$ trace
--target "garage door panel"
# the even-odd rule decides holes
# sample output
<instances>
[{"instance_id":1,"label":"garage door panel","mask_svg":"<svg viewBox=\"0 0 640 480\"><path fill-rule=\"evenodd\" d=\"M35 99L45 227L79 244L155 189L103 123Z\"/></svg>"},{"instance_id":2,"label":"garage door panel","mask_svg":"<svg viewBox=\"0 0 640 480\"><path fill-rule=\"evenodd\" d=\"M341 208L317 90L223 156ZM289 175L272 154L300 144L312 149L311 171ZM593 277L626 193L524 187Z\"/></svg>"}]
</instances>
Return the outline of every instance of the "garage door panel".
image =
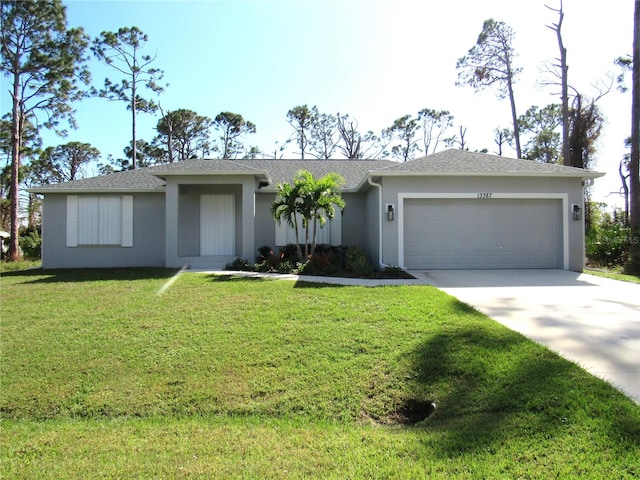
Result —
<instances>
[{"instance_id":1,"label":"garage door panel","mask_svg":"<svg viewBox=\"0 0 640 480\"><path fill-rule=\"evenodd\" d=\"M492 199L488 200L466 199L406 199L404 205L404 236L405 266L411 268L453 269L458 268L562 268L562 226L561 201L552 199Z\"/></svg>"}]
</instances>

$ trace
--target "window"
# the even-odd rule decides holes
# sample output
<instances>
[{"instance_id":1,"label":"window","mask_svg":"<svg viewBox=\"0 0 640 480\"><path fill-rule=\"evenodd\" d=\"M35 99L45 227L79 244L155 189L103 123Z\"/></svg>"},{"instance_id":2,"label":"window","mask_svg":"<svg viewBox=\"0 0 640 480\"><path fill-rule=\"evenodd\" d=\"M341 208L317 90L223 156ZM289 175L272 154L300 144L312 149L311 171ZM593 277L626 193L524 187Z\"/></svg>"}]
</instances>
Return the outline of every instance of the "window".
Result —
<instances>
[{"instance_id":1,"label":"window","mask_svg":"<svg viewBox=\"0 0 640 480\"><path fill-rule=\"evenodd\" d=\"M67 247L74 247L88 245L105 245L129 247L133 247L133 196L85 196L69 195L67 199Z\"/></svg>"},{"instance_id":2,"label":"window","mask_svg":"<svg viewBox=\"0 0 640 480\"><path fill-rule=\"evenodd\" d=\"M318 245L324 244L325 245L340 246L342 243L342 215L340 211L336 211L333 220L327 220L321 229L319 222L317 226L316 239ZM288 244L296 244L296 239L294 228L289 226L287 222L283 219L280 224L276 223L276 246L284 246ZM298 216L299 241L304 244L304 229L301 216ZM311 224L309 230L309 241L312 242L313 228Z\"/></svg>"}]
</instances>

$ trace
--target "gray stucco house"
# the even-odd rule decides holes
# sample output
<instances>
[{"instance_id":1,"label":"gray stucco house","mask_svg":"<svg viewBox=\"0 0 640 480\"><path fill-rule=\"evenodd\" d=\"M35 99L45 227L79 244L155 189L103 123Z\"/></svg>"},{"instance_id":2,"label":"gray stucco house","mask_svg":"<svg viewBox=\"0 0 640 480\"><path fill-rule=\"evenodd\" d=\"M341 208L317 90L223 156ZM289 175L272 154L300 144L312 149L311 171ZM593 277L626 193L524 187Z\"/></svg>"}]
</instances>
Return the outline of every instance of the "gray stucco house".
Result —
<instances>
[{"instance_id":1,"label":"gray stucco house","mask_svg":"<svg viewBox=\"0 0 640 480\"><path fill-rule=\"evenodd\" d=\"M458 150L448 150L403 163L381 160L207 160L197 159L34 188L32 192L44 194L42 268L155 266L164 267L220 268L238 256L253 261L260 246L278 247L294 241L287 225L277 225L268 211L275 198L276 184L291 181L298 170L305 169L317 176L336 171L347 180L342 192L347 208L323 229L318 243L363 247L374 265L393 265L408 269L441 269L552 268L581 271L584 264L584 185L603 175L598 172Z\"/></svg>"}]
</instances>

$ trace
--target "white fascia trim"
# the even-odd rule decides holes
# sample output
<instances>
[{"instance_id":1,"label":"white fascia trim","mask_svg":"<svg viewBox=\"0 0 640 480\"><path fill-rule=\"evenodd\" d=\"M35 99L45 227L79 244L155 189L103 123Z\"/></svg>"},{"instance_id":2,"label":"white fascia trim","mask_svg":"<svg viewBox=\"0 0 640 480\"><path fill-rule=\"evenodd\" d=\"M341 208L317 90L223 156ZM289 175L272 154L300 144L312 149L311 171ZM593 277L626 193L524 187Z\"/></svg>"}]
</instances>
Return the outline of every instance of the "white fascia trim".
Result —
<instances>
[{"instance_id":1,"label":"white fascia trim","mask_svg":"<svg viewBox=\"0 0 640 480\"><path fill-rule=\"evenodd\" d=\"M562 201L563 248L563 270L569 270L569 216L568 193L511 193L491 192L491 199L558 199ZM397 202L398 220L398 265L405 270L404 257L404 199L477 199L482 202L484 199L478 199L478 193L399 193Z\"/></svg>"}]
</instances>

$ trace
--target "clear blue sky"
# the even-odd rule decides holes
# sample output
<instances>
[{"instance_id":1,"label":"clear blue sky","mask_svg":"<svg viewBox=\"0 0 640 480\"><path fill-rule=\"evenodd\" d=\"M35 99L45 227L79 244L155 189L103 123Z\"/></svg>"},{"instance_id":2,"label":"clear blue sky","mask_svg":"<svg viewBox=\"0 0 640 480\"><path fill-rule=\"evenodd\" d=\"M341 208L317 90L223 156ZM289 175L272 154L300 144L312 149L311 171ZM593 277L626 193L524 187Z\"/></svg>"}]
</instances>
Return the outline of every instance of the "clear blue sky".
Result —
<instances>
[{"instance_id":1,"label":"clear blue sky","mask_svg":"<svg viewBox=\"0 0 640 480\"><path fill-rule=\"evenodd\" d=\"M187 108L212 118L223 110L238 113L256 124L258 133L243 140L269 153L292 134L285 115L290 108L305 103L327 113L347 113L358 120L361 129L379 132L403 114L416 114L421 108L448 109L455 117L455 124L466 126L469 149L494 149L493 129L510 126L509 104L488 91L476 95L470 87L456 87L456 61L474 44L485 19L503 20L515 30L519 65L525 69L516 86L516 101L520 115L533 104L541 106L560 101L549 87L540 87L542 63L558 56L555 34L544 25L557 21L557 16L543 5L558 6L559 0L481 0L413 1L405 0L191 1L118 1L66 0L69 26L83 26L91 37L126 26L137 26L150 36L145 51L157 55L155 66L164 70L168 89L158 99L165 110ZM612 61L622 54L631 54L633 0L564 0L565 20L563 31L568 54L569 81L584 94L592 95L597 91L592 85L616 70ZM122 103L92 98L76 104L79 128L63 140L49 134L44 139L49 146L76 140L90 143L101 151L105 162L108 153L120 158L130 139L130 114ZM598 169L608 173L607 180L598 182L597 198L619 188L617 165L624 152L623 139L630 135L630 95L612 91L600 102L608 121L600 145ZM138 138L152 139L157 118L143 113L139 117ZM100 87L105 76L117 79L116 73L92 61L93 84ZM6 79L2 79L2 114L10 110Z\"/></svg>"}]
</instances>

